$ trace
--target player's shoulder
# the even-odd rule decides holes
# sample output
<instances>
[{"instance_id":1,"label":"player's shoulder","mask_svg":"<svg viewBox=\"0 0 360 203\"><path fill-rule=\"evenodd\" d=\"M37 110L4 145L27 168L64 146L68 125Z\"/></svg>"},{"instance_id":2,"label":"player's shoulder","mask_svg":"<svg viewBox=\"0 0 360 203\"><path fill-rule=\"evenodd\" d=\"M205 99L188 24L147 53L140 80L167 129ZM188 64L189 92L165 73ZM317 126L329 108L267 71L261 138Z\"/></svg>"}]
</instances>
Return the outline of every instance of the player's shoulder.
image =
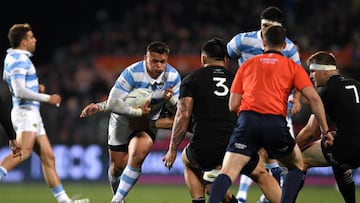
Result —
<instances>
[{"instance_id":1,"label":"player's shoulder","mask_svg":"<svg viewBox=\"0 0 360 203\"><path fill-rule=\"evenodd\" d=\"M284 49L286 50L290 50L295 49L293 50L297 51L295 44L291 39L287 38L285 38L285 41L286 45Z\"/></svg>"},{"instance_id":2,"label":"player's shoulder","mask_svg":"<svg viewBox=\"0 0 360 203\"><path fill-rule=\"evenodd\" d=\"M253 38L257 37L260 33L262 31L258 30L255 30L251 31L241 32L237 34L238 36L247 37L253 37Z\"/></svg>"},{"instance_id":3,"label":"player's shoulder","mask_svg":"<svg viewBox=\"0 0 360 203\"><path fill-rule=\"evenodd\" d=\"M174 82L177 83L179 83L180 85L181 81L181 76L179 72L178 72L176 68L169 64L166 64L166 67L164 73L165 77L163 78L166 79L168 81Z\"/></svg>"},{"instance_id":4,"label":"player's shoulder","mask_svg":"<svg viewBox=\"0 0 360 203\"><path fill-rule=\"evenodd\" d=\"M254 37L255 38L256 37L257 38L260 34L261 31L259 30L256 30L252 31L244 32L243 35L249 37Z\"/></svg>"},{"instance_id":5,"label":"player's shoulder","mask_svg":"<svg viewBox=\"0 0 360 203\"><path fill-rule=\"evenodd\" d=\"M230 71L222 66L216 66L212 65L212 66L205 67L201 67L196 70L190 74L193 77L200 77L204 75L213 75L226 74L231 73Z\"/></svg>"},{"instance_id":6,"label":"player's shoulder","mask_svg":"<svg viewBox=\"0 0 360 203\"><path fill-rule=\"evenodd\" d=\"M288 37L286 37L285 40L285 42L294 46L295 46L295 43Z\"/></svg>"},{"instance_id":7,"label":"player's shoulder","mask_svg":"<svg viewBox=\"0 0 360 203\"><path fill-rule=\"evenodd\" d=\"M328 79L326 84L331 84L335 85L339 84L346 85L351 85L355 86L360 87L360 82L357 80L347 75L341 74L337 74L332 76Z\"/></svg>"},{"instance_id":8,"label":"player's shoulder","mask_svg":"<svg viewBox=\"0 0 360 203\"><path fill-rule=\"evenodd\" d=\"M7 54L6 59L5 57L5 62L8 64L16 64L21 66L23 66L19 64L28 64L30 59L29 60L29 56L21 53L10 53L12 54Z\"/></svg>"},{"instance_id":9,"label":"player's shoulder","mask_svg":"<svg viewBox=\"0 0 360 203\"><path fill-rule=\"evenodd\" d=\"M205 73L206 75L207 69L203 67L201 67L192 72L188 74L182 79L182 83L185 84L185 83L194 82L194 81L199 79L200 78L207 78L202 76L204 76Z\"/></svg>"},{"instance_id":10,"label":"player's shoulder","mask_svg":"<svg viewBox=\"0 0 360 203\"><path fill-rule=\"evenodd\" d=\"M127 70L131 72L144 72L145 62L146 61L141 60L143 61L138 61L132 64L125 68Z\"/></svg>"},{"instance_id":11,"label":"player's shoulder","mask_svg":"<svg viewBox=\"0 0 360 203\"><path fill-rule=\"evenodd\" d=\"M177 69L173 66L171 64L167 63L166 66L166 67L165 71L174 73L178 73Z\"/></svg>"},{"instance_id":12,"label":"player's shoulder","mask_svg":"<svg viewBox=\"0 0 360 203\"><path fill-rule=\"evenodd\" d=\"M259 39L257 38L261 39L260 36L260 30L257 30L253 31L241 32L237 34L230 40L228 44L235 41L240 42L241 42L247 39Z\"/></svg>"}]
</instances>

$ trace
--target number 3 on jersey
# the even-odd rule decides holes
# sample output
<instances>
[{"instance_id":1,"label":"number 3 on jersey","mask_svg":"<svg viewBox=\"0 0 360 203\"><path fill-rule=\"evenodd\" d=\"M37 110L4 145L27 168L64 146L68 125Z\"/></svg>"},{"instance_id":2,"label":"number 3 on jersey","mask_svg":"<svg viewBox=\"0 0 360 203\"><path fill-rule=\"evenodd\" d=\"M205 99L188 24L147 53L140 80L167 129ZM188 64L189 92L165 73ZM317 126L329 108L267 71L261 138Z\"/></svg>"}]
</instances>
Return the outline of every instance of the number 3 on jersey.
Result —
<instances>
[{"instance_id":1,"label":"number 3 on jersey","mask_svg":"<svg viewBox=\"0 0 360 203\"><path fill-rule=\"evenodd\" d=\"M215 90L214 93L215 95L220 96L226 96L228 94L229 90L229 89L224 83L226 82L226 78L216 77L214 77L213 80L214 81L216 82L216 87L219 87L219 90Z\"/></svg>"}]
</instances>

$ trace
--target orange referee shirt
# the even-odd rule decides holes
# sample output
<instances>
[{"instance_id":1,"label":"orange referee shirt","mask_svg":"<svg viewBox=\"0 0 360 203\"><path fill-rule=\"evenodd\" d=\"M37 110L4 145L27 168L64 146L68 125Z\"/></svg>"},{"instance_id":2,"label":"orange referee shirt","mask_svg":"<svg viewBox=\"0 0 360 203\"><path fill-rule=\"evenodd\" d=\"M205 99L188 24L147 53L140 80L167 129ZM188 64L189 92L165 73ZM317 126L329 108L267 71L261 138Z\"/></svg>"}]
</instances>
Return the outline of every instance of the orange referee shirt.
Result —
<instances>
[{"instance_id":1,"label":"orange referee shirt","mask_svg":"<svg viewBox=\"0 0 360 203\"><path fill-rule=\"evenodd\" d=\"M270 51L256 56L255 56L243 63L237 71L231 87L231 93L237 93L242 95L242 98L240 108L237 113L244 110L251 110L260 113L265 114L282 115L286 118L288 97L293 87L300 91L304 88L313 85L309 77L304 69L290 59L281 55L280 52Z\"/></svg>"}]
</instances>

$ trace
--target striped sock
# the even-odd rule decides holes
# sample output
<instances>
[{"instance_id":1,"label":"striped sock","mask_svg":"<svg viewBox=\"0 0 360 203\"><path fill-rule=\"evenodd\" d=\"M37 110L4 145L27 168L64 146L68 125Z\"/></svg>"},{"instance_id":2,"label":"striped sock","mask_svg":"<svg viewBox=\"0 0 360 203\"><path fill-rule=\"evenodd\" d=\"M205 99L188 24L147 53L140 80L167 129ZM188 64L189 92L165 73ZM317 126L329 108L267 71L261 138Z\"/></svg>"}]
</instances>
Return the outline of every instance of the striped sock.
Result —
<instances>
[{"instance_id":1,"label":"striped sock","mask_svg":"<svg viewBox=\"0 0 360 203\"><path fill-rule=\"evenodd\" d=\"M0 167L0 179L1 181L3 177L4 178L7 174L8 172L4 167Z\"/></svg>"},{"instance_id":2,"label":"striped sock","mask_svg":"<svg viewBox=\"0 0 360 203\"><path fill-rule=\"evenodd\" d=\"M245 175L241 175L240 180L238 191L236 197L239 201L240 202L246 202L247 198L247 194L250 187L253 181L251 178Z\"/></svg>"},{"instance_id":3,"label":"striped sock","mask_svg":"<svg viewBox=\"0 0 360 203\"><path fill-rule=\"evenodd\" d=\"M55 187L51 188L53 195L57 200L59 202L71 201L70 200L70 199L66 193L61 183L60 185L59 185Z\"/></svg>"},{"instance_id":4,"label":"striped sock","mask_svg":"<svg viewBox=\"0 0 360 203\"><path fill-rule=\"evenodd\" d=\"M113 197L112 201L119 200L123 200L124 198L135 184L140 176L141 174L141 168L132 168L131 166L127 166L124 170L120 178L120 183L119 185L116 193Z\"/></svg>"}]
</instances>

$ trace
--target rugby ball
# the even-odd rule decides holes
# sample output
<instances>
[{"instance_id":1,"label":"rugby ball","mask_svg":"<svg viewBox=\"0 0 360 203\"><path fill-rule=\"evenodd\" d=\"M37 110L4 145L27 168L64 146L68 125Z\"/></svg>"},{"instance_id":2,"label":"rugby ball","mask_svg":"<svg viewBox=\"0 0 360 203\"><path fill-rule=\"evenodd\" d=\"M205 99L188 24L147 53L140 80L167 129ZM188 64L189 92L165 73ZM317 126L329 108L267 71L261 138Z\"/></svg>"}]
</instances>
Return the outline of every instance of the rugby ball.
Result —
<instances>
[{"instance_id":1,"label":"rugby ball","mask_svg":"<svg viewBox=\"0 0 360 203\"><path fill-rule=\"evenodd\" d=\"M134 89L126 96L125 101L127 103L131 106L134 107L139 107L144 104L147 100L151 100L151 97L152 95L150 90L146 88L137 88L135 89Z\"/></svg>"}]
</instances>

